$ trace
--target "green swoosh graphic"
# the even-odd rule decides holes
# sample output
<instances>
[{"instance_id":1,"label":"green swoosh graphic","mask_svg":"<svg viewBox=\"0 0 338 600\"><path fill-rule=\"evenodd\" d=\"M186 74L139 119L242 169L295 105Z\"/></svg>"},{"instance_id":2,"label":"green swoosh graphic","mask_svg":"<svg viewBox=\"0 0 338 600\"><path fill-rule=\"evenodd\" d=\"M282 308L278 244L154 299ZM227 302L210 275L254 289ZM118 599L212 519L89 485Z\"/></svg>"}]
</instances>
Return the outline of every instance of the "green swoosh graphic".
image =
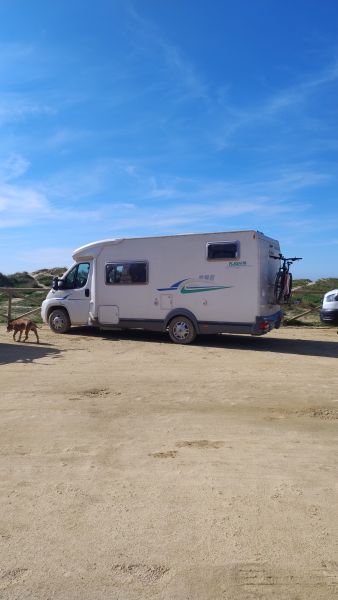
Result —
<instances>
[{"instance_id":1,"label":"green swoosh graphic","mask_svg":"<svg viewBox=\"0 0 338 600\"><path fill-rule=\"evenodd\" d=\"M186 288L185 286L181 289L180 293L183 294L189 294L193 293L206 292L216 290L226 289L231 287L233 286L220 286L206 287Z\"/></svg>"}]
</instances>

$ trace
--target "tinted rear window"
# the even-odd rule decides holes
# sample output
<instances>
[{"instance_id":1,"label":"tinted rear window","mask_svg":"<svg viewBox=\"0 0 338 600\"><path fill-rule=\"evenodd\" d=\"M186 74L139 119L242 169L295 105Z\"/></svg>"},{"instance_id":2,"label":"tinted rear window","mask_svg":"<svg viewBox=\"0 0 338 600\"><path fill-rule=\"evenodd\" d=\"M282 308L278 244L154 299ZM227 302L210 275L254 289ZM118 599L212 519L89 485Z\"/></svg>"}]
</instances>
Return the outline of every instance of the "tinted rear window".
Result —
<instances>
[{"instance_id":1,"label":"tinted rear window","mask_svg":"<svg viewBox=\"0 0 338 600\"><path fill-rule=\"evenodd\" d=\"M239 257L239 242L219 242L215 243L207 243L207 260L222 260L235 259Z\"/></svg>"},{"instance_id":2,"label":"tinted rear window","mask_svg":"<svg viewBox=\"0 0 338 600\"><path fill-rule=\"evenodd\" d=\"M106 270L105 281L107 285L115 285L144 284L148 282L148 262L128 262L112 263L106 265Z\"/></svg>"}]
</instances>

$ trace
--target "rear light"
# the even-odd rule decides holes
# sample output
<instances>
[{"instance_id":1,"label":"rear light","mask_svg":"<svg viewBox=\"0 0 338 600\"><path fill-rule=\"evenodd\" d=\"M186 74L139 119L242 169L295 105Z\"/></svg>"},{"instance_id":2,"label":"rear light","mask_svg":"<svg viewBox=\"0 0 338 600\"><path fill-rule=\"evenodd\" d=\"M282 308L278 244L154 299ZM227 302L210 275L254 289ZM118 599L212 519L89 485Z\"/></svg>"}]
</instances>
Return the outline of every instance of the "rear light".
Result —
<instances>
[{"instance_id":1,"label":"rear light","mask_svg":"<svg viewBox=\"0 0 338 600\"><path fill-rule=\"evenodd\" d=\"M263 322L259 323L259 329L264 330L266 330L270 328L270 326L269 322L265 321L261 321Z\"/></svg>"}]
</instances>

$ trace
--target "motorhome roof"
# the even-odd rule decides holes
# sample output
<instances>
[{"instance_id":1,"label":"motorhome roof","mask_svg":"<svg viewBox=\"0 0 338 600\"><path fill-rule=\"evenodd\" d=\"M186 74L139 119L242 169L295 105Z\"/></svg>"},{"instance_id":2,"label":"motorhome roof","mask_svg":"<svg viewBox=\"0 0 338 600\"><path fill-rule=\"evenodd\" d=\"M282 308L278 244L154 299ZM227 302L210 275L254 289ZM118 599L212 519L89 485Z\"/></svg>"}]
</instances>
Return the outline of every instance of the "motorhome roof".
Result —
<instances>
[{"instance_id":1,"label":"motorhome roof","mask_svg":"<svg viewBox=\"0 0 338 600\"><path fill-rule=\"evenodd\" d=\"M196 236L201 235L199 236L218 234L232 234L249 233L253 233L265 235L261 232L254 230L241 230L237 231L225 231L203 232L198 233L192 232L168 235L156 236L140 236L120 238L115 238L103 240L96 241L85 245L78 248L74 250L73 255L81 253L85 250L91 249L96 247L101 246L120 243L125 240L150 239L158 239L175 237Z\"/></svg>"},{"instance_id":2,"label":"motorhome roof","mask_svg":"<svg viewBox=\"0 0 338 600\"><path fill-rule=\"evenodd\" d=\"M190 233L186 233L157 236L142 236L134 237L116 238L101 240L87 244L74 250L72 255L74 260L82 260L91 258L96 255L95 249L101 248L107 245L118 244L126 240L158 239L194 236L219 235L224 234L224 235L254 234L258 236L266 237L274 242L276 241L257 230L239 230L237 231L218 231L210 232Z\"/></svg>"}]
</instances>

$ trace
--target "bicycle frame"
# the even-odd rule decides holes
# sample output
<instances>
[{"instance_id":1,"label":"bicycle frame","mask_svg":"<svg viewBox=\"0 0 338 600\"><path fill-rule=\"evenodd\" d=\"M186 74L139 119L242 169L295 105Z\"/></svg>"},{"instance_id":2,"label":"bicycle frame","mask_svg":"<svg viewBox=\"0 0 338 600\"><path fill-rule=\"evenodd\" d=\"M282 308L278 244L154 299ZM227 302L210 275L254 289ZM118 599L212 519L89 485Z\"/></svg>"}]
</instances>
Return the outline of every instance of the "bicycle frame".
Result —
<instances>
[{"instance_id":1,"label":"bicycle frame","mask_svg":"<svg viewBox=\"0 0 338 600\"><path fill-rule=\"evenodd\" d=\"M275 299L277 304L290 301L291 297L292 287L292 275L290 272L290 267L292 263L302 258L298 257L288 258L280 254L279 256L274 258L281 260L282 264L279 269L277 273L275 284Z\"/></svg>"}]
</instances>

